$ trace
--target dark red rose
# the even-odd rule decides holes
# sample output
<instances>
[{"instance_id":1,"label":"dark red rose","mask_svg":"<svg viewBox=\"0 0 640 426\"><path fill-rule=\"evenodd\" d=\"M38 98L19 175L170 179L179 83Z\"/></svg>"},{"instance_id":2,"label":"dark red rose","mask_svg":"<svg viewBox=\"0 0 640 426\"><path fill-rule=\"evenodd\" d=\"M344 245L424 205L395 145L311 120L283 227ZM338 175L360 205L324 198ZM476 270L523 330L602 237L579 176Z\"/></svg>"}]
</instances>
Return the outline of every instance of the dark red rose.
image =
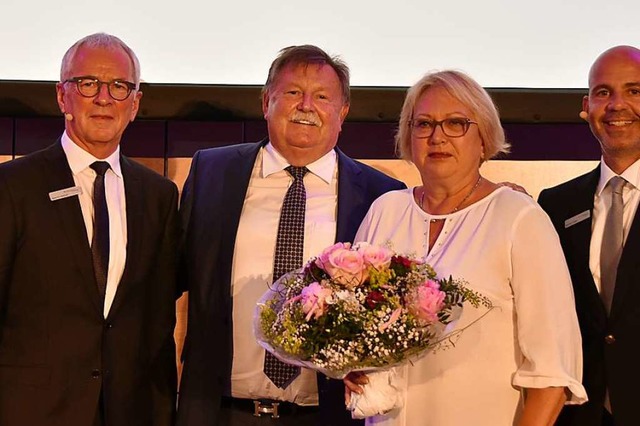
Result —
<instances>
[{"instance_id":1,"label":"dark red rose","mask_svg":"<svg viewBox=\"0 0 640 426\"><path fill-rule=\"evenodd\" d=\"M386 300L385 296L380 292L376 290L372 290L374 291L369 292L365 300L365 304L369 309L373 309L377 307L378 305Z\"/></svg>"},{"instance_id":2,"label":"dark red rose","mask_svg":"<svg viewBox=\"0 0 640 426\"><path fill-rule=\"evenodd\" d=\"M414 263L413 261L405 257L401 256L393 256L391 260L392 265L393 264L397 264L409 269L413 267Z\"/></svg>"}]
</instances>

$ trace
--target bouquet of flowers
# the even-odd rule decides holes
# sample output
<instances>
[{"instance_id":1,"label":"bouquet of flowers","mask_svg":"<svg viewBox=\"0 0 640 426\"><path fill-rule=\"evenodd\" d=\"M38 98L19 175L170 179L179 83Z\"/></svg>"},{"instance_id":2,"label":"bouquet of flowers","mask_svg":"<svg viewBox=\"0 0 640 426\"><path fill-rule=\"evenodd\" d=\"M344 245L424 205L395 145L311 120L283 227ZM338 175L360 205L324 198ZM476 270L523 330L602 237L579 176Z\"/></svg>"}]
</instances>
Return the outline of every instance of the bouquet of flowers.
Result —
<instances>
[{"instance_id":1,"label":"bouquet of flowers","mask_svg":"<svg viewBox=\"0 0 640 426\"><path fill-rule=\"evenodd\" d=\"M466 287L464 282L451 278L439 279L431 266L417 259L396 254L389 248L360 243L353 245L346 243L336 243L311 260L300 270L291 272L280 278L259 302L254 327L258 342L282 361L319 371L330 377L343 378L348 372L385 370L423 355L426 351L451 342L455 320L460 316L464 302L490 307L489 300ZM364 395L353 395L350 410L361 413L359 417L385 412L397 405L396 401L389 401L388 394L396 391L386 376L366 386ZM357 404L366 404L375 400L373 409L358 409Z\"/></svg>"}]
</instances>

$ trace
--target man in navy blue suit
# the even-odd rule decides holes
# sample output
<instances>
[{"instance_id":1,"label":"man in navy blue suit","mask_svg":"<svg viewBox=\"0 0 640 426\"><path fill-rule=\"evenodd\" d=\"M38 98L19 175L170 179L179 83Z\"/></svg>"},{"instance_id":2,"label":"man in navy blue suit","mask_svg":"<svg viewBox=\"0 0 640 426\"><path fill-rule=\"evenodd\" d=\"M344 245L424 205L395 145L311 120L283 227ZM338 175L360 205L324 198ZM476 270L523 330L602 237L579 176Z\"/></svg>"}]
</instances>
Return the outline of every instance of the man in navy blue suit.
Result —
<instances>
[{"instance_id":1,"label":"man in navy blue suit","mask_svg":"<svg viewBox=\"0 0 640 426\"><path fill-rule=\"evenodd\" d=\"M405 187L402 183L348 157L335 147L350 104L349 71L345 63L313 45L284 48L272 64L262 95L263 114L268 124L268 138L260 142L204 150L195 154L183 194L181 212L184 234L182 279L189 294L188 329L183 356L184 366L180 391L178 426L189 426L270 424L275 404L281 425L319 424L334 425L354 424L344 406L344 384L304 369L290 383L277 385L263 372L265 352L253 338L253 315L257 301L272 282L276 242L283 200L294 179L290 174L291 168L306 168L303 180L306 197L304 220L304 260L337 241L351 241L372 201L384 192Z\"/></svg>"},{"instance_id":2,"label":"man in navy blue suit","mask_svg":"<svg viewBox=\"0 0 640 426\"><path fill-rule=\"evenodd\" d=\"M593 171L540 193L539 202L551 218L560 237L573 282L577 311L582 335L584 364L583 383L590 400L582 406L565 406L556 425L569 426L634 426L640 424L637 387L640 380L637 339L640 326L640 270L638 266L638 254L640 250L640 188L640 50L630 46L617 46L606 51L594 62L589 74L589 94L583 98L583 112L579 115L588 122L601 147L602 161ZM620 218L617 230L613 225L616 210ZM618 241L610 239L617 234Z\"/></svg>"}]
</instances>

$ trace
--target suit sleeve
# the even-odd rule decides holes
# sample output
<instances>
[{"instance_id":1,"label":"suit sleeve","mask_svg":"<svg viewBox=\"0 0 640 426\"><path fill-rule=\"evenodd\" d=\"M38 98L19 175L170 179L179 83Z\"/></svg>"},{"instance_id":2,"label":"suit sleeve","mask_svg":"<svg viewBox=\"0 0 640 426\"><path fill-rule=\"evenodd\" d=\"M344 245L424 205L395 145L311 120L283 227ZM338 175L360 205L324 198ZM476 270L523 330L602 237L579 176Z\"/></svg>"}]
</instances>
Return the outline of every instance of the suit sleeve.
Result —
<instances>
[{"instance_id":1,"label":"suit sleeve","mask_svg":"<svg viewBox=\"0 0 640 426\"><path fill-rule=\"evenodd\" d=\"M12 201L8 185L2 174L0 174L0 324L3 323L7 305L14 260L16 251L17 225L13 200Z\"/></svg>"},{"instance_id":2,"label":"suit sleeve","mask_svg":"<svg viewBox=\"0 0 640 426\"><path fill-rule=\"evenodd\" d=\"M179 216L180 236L178 261L178 292L181 293L188 291L187 269L186 262L187 251L186 242L188 237L189 225L193 203L193 196L196 171L200 153L196 152L192 160L189 174L184 185L180 202Z\"/></svg>"},{"instance_id":3,"label":"suit sleeve","mask_svg":"<svg viewBox=\"0 0 640 426\"><path fill-rule=\"evenodd\" d=\"M363 242L361 241L370 242L371 238L370 231L373 226L375 210L375 202L374 202L363 219L361 223L354 239L354 242Z\"/></svg>"},{"instance_id":4,"label":"suit sleeve","mask_svg":"<svg viewBox=\"0 0 640 426\"><path fill-rule=\"evenodd\" d=\"M152 319L155 324L151 324L152 329L157 330L156 340L159 346L152 367L153 380L152 387L153 408L155 417L154 425L163 426L171 426L175 417L177 385L175 345L173 333L176 321L175 310L177 270L177 257L178 221L177 209L178 195L177 188L171 183L171 194L164 198L169 200L165 206L164 235L159 249L157 273L155 279L155 290L156 301ZM171 424L165 424L166 419L172 419Z\"/></svg>"}]
</instances>

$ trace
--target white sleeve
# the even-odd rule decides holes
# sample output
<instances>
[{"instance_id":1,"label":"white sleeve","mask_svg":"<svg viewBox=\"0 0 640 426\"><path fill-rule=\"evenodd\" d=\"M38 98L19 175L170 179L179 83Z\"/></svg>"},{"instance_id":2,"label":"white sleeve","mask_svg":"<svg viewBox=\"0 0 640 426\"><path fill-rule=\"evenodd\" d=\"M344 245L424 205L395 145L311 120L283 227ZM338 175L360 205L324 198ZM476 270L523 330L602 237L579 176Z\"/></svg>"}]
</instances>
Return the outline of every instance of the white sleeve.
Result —
<instances>
[{"instance_id":1,"label":"white sleeve","mask_svg":"<svg viewBox=\"0 0 640 426\"><path fill-rule=\"evenodd\" d=\"M372 221L374 205L372 205L363 219L356 234L354 238L354 243L363 241L366 242L370 242L370 231L372 227Z\"/></svg>"},{"instance_id":2,"label":"white sleeve","mask_svg":"<svg viewBox=\"0 0 640 426\"><path fill-rule=\"evenodd\" d=\"M511 250L512 284L516 313L517 341L524 358L513 379L513 386L525 388L567 387L571 393L567 400L567 404L579 404L587 400L586 392L582 384L582 346L570 276L558 237L548 217L538 206L533 204L528 208L524 209L513 225Z\"/></svg>"}]
</instances>

